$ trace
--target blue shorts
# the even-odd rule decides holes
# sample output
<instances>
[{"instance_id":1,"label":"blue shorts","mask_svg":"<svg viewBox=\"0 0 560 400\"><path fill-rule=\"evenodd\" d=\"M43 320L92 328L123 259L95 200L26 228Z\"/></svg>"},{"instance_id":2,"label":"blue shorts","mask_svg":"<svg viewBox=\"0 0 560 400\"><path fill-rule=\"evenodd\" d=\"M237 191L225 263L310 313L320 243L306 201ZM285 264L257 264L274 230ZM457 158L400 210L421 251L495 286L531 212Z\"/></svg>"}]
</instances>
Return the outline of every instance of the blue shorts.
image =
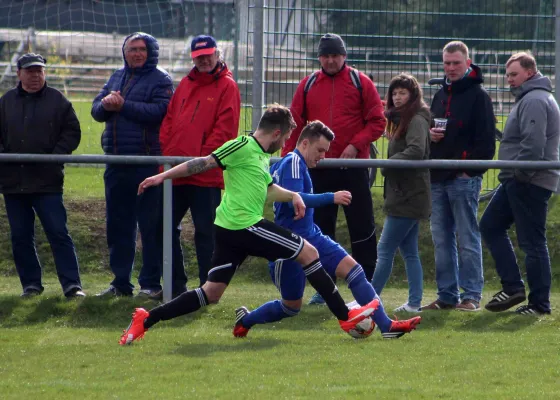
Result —
<instances>
[{"instance_id":1,"label":"blue shorts","mask_svg":"<svg viewBox=\"0 0 560 400\"><path fill-rule=\"evenodd\" d=\"M293 260L277 260L279 261L269 263L269 269L273 282L279 290L283 299L288 300L300 300L303 296L306 282L306 278L301 265ZM336 269L339 264L348 254L342 247L328 236L321 234L305 239L317 249L322 264L328 274L334 277Z\"/></svg>"}]
</instances>

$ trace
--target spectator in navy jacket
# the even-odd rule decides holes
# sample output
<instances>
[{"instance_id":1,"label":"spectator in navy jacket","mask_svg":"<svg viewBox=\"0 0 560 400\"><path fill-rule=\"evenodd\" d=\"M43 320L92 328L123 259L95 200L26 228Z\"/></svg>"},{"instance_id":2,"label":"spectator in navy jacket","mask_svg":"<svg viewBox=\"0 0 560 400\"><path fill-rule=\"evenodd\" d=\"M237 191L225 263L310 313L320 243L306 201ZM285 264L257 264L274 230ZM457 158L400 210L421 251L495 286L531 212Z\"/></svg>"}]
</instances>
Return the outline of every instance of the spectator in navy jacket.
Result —
<instances>
[{"instance_id":1,"label":"spectator in navy jacket","mask_svg":"<svg viewBox=\"0 0 560 400\"><path fill-rule=\"evenodd\" d=\"M125 39L122 50L125 65L113 73L93 102L91 114L96 121L106 123L102 138L102 146L106 155L140 155L151 156L160 155L159 130L173 92L173 85L169 74L157 66L158 62L159 46L155 38L145 33L138 32L130 35ZM131 275L135 254L137 227L139 228L142 241L142 257L143 263L138 280L141 289L139 293L148 296L160 291L161 263L156 246L158 215L156 211L160 205L160 189L154 188L137 197L137 186L146 178L159 172L157 165L130 165L108 164L104 175L106 204L106 224L110 266L115 277L108 289L99 294L106 296L132 295L134 287L131 282Z\"/></svg>"}]
</instances>

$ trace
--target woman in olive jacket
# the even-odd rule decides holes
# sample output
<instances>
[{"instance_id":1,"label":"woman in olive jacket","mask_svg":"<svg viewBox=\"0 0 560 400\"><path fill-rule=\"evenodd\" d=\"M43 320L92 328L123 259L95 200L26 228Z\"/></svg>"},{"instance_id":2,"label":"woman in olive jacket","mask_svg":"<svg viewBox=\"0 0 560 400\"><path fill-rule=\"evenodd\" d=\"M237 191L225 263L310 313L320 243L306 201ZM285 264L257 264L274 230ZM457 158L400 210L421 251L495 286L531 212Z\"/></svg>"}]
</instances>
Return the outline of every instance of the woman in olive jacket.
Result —
<instances>
[{"instance_id":1,"label":"woman in olive jacket","mask_svg":"<svg viewBox=\"0 0 560 400\"><path fill-rule=\"evenodd\" d=\"M423 273L418 251L419 221L429 218L431 212L430 169L407 169L385 168L381 172L385 178L384 185L384 209L387 215L378 245L378 258L372 283L377 293L381 293L391 273L395 252L399 249L404 259L409 286L408 301L394 311L419 312L423 291ZM386 136L389 140L388 151L388 158L394 160L429 160L430 139L429 132L431 117L429 109L423 99L423 93L416 79L412 75L402 74L392 79L387 93L385 115L388 121Z\"/></svg>"}]
</instances>

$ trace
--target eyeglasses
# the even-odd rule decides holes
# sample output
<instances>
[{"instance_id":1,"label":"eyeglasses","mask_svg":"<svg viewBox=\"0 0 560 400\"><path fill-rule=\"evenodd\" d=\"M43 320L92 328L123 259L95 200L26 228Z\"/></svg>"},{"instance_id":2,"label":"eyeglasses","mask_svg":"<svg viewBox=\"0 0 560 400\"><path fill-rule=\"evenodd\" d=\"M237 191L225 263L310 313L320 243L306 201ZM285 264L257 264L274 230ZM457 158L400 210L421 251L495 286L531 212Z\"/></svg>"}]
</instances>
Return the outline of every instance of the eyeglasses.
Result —
<instances>
[{"instance_id":1,"label":"eyeglasses","mask_svg":"<svg viewBox=\"0 0 560 400\"><path fill-rule=\"evenodd\" d=\"M130 47L126 49L127 54L128 53L147 53L147 48L145 47Z\"/></svg>"}]
</instances>

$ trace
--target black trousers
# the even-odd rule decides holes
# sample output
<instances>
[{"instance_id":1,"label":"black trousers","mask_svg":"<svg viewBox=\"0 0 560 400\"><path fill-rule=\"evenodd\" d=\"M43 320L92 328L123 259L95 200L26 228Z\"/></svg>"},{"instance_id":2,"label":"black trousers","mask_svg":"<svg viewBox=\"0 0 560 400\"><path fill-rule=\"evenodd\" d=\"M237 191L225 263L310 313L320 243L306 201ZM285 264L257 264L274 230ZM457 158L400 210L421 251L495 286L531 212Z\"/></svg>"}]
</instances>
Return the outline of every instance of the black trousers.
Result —
<instances>
[{"instance_id":1,"label":"black trousers","mask_svg":"<svg viewBox=\"0 0 560 400\"><path fill-rule=\"evenodd\" d=\"M377 242L373 209L373 203L368 180L367 168L332 169L334 168L320 169L310 169L315 194L345 190L352 193L352 201L350 205L343 207L351 241L351 250L353 258L363 267L368 281L372 279L377 259ZM339 205L328 205L314 209L314 221L324 233L336 241L336 224Z\"/></svg>"}]
</instances>

